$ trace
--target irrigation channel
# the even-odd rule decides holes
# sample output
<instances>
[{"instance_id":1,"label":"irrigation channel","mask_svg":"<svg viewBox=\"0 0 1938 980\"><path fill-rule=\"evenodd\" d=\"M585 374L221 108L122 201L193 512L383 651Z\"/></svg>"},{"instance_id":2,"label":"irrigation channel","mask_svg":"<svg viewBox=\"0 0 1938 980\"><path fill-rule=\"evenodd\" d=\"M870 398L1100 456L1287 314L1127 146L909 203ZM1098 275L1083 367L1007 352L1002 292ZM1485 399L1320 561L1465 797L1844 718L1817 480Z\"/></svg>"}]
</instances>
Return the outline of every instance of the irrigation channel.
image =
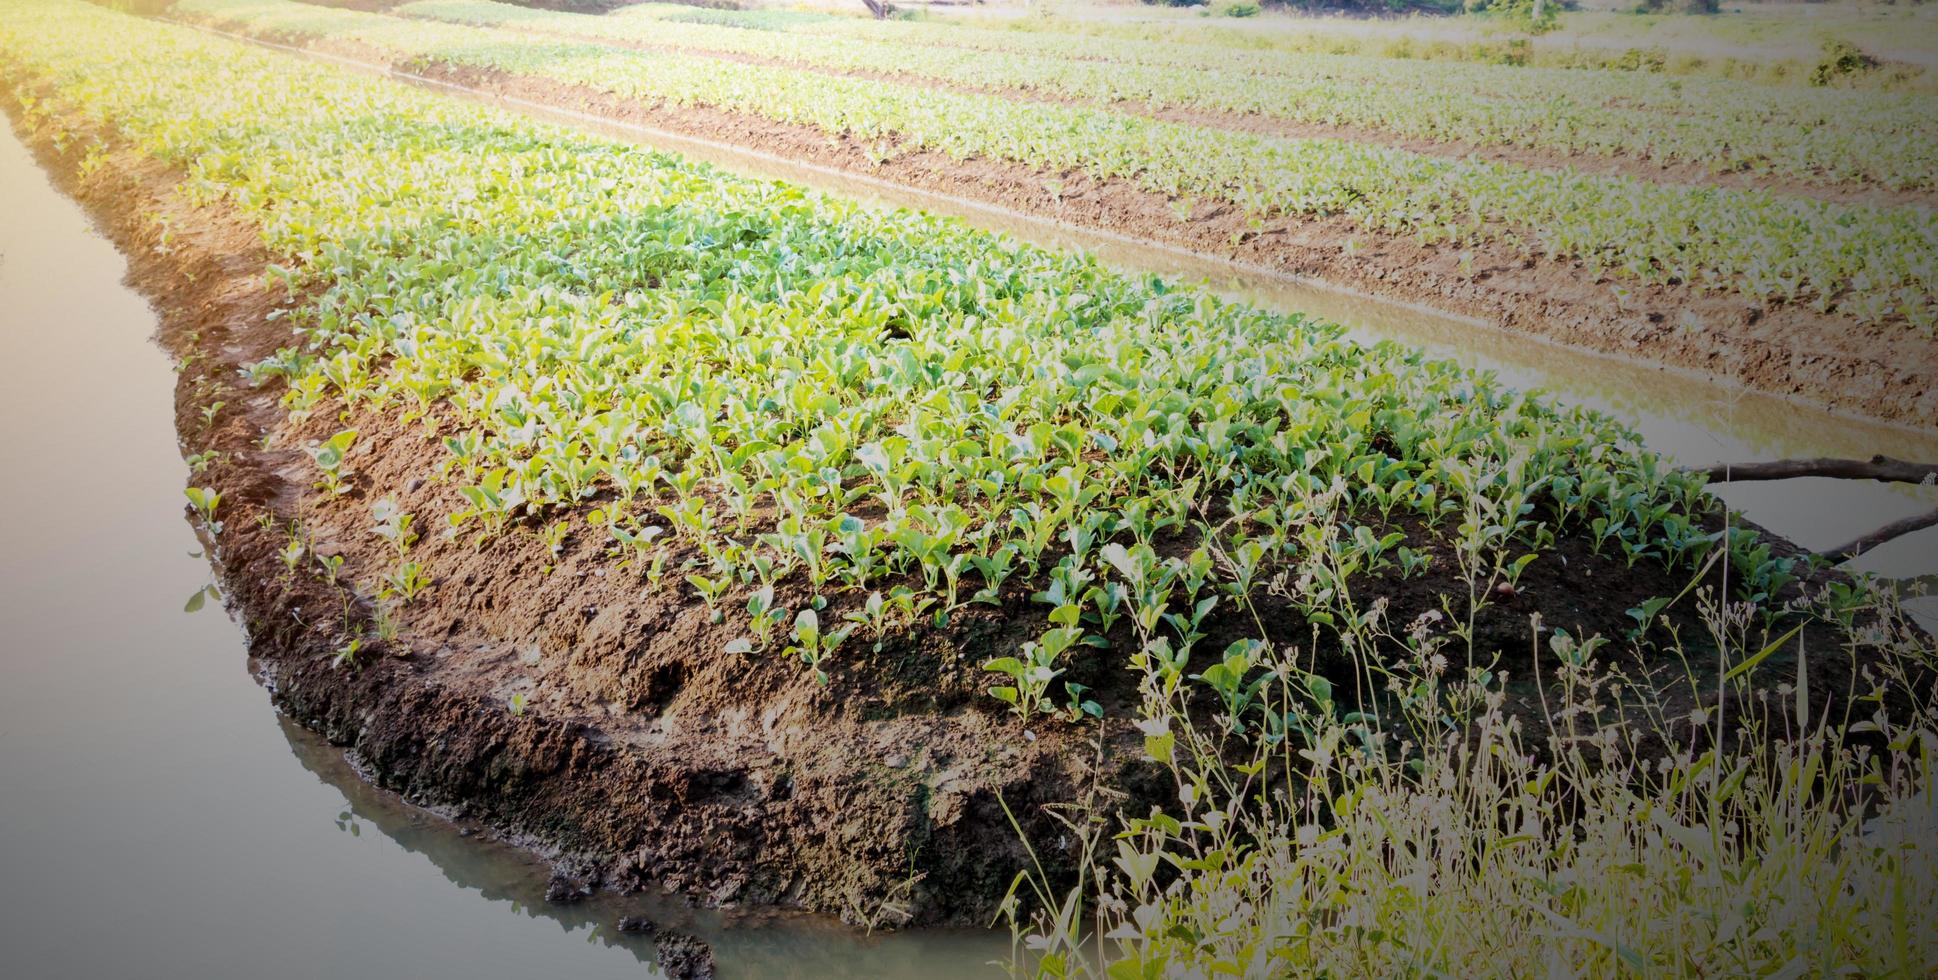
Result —
<instances>
[{"instance_id":1,"label":"irrigation channel","mask_svg":"<svg viewBox=\"0 0 1938 980\"><path fill-rule=\"evenodd\" d=\"M655 975L653 941L617 932L620 916L642 916L710 943L720 977L920 977L931 980L990 975L1007 936L933 931L861 937L833 921L796 916L737 916L698 911L664 896L598 896L574 906L544 902L550 868L527 852L493 842L362 782L338 749L277 715L251 675L242 632L215 601L185 615L185 601L212 578L183 510L187 474L173 429L173 370L151 338L157 323L145 300L121 284L125 262L76 205L50 184L9 126L0 123L0 420L11 471L0 492L0 887L0 975L35 979L395 977L635 977Z\"/></svg>"},{"instance_id":2,"label":"irrigation channel","mask_svg":"<svg viewBox=\"0 0 1938 980\"><path fill-rule=\"evenodd\" d=\"M1 486L0 595L0 882L7 884L0 936L10 969L33 977L636 976L651 972L652 942L615 931L620 915L643 915L712 944L721 976L985 976L1005 942L988 934L928 932L862 937L817 918L699 912L665 897L598 897L573 906L547 905L543 862L363 784L339 751L276 715L252 678L240 629L213 603L185 615L183 602L211 579L181 505L186 472L172 428L172 370L150 338L156 321L143 300L120 284L124 263L77 207L52 187L10 130L0 137L0 418L14 475ZM1365 336L1398 339L1627 418L1654 448L1688 464L1810 455L1938 457L1938 436L1831 416L1781 399L1729 390L1708 381L1512 337L1487 327L1010 213L746 152L579 118L571 122L759 176L781 178L879 203L948 212L1044 245L1090 248L1121 267L1191 279L1270 305L1338 319ZM1934 490L1809 480L1728 487L1726 497L1756 520L1811 547L1825 547L1931 505ZM1938 574L1938 528L1881 547L1855 566L1898 578Z\"/></svg>"}]
</instances>

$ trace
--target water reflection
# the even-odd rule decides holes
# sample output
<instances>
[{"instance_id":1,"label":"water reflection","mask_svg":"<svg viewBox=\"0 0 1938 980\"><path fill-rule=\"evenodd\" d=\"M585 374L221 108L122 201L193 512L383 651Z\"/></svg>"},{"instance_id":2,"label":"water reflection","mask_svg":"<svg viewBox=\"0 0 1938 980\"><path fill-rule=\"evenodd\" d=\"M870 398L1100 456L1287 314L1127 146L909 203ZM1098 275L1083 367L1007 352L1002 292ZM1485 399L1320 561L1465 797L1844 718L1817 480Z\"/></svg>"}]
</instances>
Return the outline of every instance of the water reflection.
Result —
<instances>
[{"instance_id":1,"label":"water reflection","mask_svg":"<svg viewBox=\"0 0 1938 980\"><path fill-rule=\"evenodd\" d=\"M645 916L659 928L693 935L711 945L721 977L843 977L847 976L948 978L992 976L991 962L1007 952L1007 937L980 931L929 930L861 936L837 922L819 917L768 911L747 913L698 909L669 894L652 892L625 897L602 892L581 902L559 906L544 899L552 868L529 852L475 833L476 828L415 807L361 779L339 748L285 717L277 721L291 752L303 768L342 796L345 808L332 821L338 831L360 838L367 832L380 834L408 853L425 857L451 884L523 918L550 922L586 943L626 950L648 966L648 976L659 976L652 937L619 932L615 924L624 916Z\"/></svg>"}]
</instances>

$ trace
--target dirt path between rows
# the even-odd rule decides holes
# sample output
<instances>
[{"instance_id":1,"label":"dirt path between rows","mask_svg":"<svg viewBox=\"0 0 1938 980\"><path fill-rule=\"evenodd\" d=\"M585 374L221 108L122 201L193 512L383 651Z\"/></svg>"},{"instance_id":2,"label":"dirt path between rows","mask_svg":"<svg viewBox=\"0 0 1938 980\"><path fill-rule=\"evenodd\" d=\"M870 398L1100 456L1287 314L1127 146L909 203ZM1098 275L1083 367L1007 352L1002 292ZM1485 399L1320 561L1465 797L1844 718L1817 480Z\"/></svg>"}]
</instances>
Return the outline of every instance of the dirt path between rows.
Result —
<instances>
[{"instance_id":1,"label":"dirt path between rows","mask_svg":"<svg viewBox=\"0 0 1938 980\"><path fill-rule=\"evenodd\" d=\"M1364 144L1444 159L1477 160L1543 170L1566 170L1589 175L1628 177L1666 185L1760 191L1837 203L1938 208L1938 192L1927 189L1898 190L1745 171L1715 172L1703 163L1655 160L1633 156L1565 152L1523 145L1409 137L1366 126L1303 121L1258 113L1242 113L1177 106L1155 107L1134 100L1106 101L1079 98L1036 88L967 85L913 72L850 69L786 59L653 42L589 37L572 33L506 25L499 29L551 39L653 53L673 54L815 73L821 75L897 84L959 94L987 96L1011 101L1093 109L1177 124L1291 139L1329 139ZM450 25L441 19L399 14L403 18Z\"/></svg>"}]
</instances>

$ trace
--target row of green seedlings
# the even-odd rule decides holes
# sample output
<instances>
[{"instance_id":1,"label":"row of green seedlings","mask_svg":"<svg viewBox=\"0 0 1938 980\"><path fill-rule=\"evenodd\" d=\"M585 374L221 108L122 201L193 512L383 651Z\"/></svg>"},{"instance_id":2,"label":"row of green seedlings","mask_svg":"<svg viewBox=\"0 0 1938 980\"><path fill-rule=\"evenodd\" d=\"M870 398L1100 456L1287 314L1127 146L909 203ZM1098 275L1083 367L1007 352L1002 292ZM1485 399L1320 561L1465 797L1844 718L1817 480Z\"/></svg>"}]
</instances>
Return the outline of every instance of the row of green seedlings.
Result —
<instances>
[{"instance_id":1,"label":"row of green seedlings","mask_svg":"<svg viewBox=\"0 0 1938 980\"><path fill-rule=\"evenodd\" d=\"M1212 688L1226 708L1226 725L1241 732L1265 678L1254 669L1270 638L1253 603L1260 590L1287 598L1313 625L1342 630L1364 629L1370 620L1351 583L1368 575L1424 576L1434 556L1406 545L1403 532L1378 533L1349 519L1363 506L1390 518L1393 503L1410 489L1373 482L1360 490L1289 477L1280 485L1292 498L1267 500L1257 484L1238 484L1229 495L1229 517L1217 524L1190 521L1199 546L1183 557L1159 557L1159 539L1187 522L1184 509L1151 520L1093 509L1045 542L1069 548L1048 568L1047 587L1031 597L1050 608L1047 630L1013 656L992 659L984 667L1006 679L989 692L1025 718L1053 714L1073 719L1102 711L1081 684L1055 684L1076 649L1104 648L1119 621L1130 624L1136 644L1133 666L1154 665L1159 684L1171 689L1186 679ZM937 627L969 602L1001 603L1001 587L1014 571L1033 581L1044 552L1028 557L1018 541L1005 542L988 555L952 550L968 519L958 508L947 538L908 528L903 539L848 513L804 533L797 524L742 541L718 531L696 486L668 481L680 498L657 509L707 561L689 557L682 571L716 623L725 621L725 597L737 586L745 589L748 635L730 642L727 653L768 652L783 638L781 656L798 660L826 685L826 661L860 627L880 642L892 629L910 627L932 609ZM1492 492L1468 493L1453 529L1451 554L1467 596L1442 595L1442 612L1473 662L1476 620L1498 594L1512 594L1525 568L1554 543L1554 524L1532 519L1537 495L1564 485L1563 503L1595 503L1613 515L1592 518L1594 548L1620 547L1630 567L1644 557L1699 563L1724 532L1701 532L1694 516L1640 492L1617 494L1612 480L1565 487L1570 478L1526 479L1511 461L1492 471L1453 469L1463 484ZM1775 617L1770 599L1796 579L1796 560L1773 557L1770 546L1741 528L1727 532L1742 598ZM617 556L659 587L669 554L662 525L646 524L616 506L591 510L587 524L607 527ZM472 508L450 515L447 532L454 536L484 508L501 515L477 545L505 529L527 502L497 468L481 484L457 488ZM1259 637L1235 642L1204 672L1185 673L1207 618L1222 601L1232 603L1259 624ZM844 625L823 627L823 584L859 591L906 570L875 552L884 545L918 563L924 587L869 591L861 607L843 614ZM350 429L311 448L326 493L348 488L344 457L356 434ZM809 606L794 614L775 601L777 583L797 571L809 572L816 590ZM385 499L377 504L378 533L408 549L410 520ZM386 593L414 598L424 581L416 562L407 562L387 583ZM543 525L537 536L556 559L571 524L563 519ZM1659 618L1669 599L1652 599L1629 611L1641 631ZM971 570L984 584L964 601L957 586ZM1105 539L1128 533L1130 545ZM1308 684L1329 684L1314 672Z\"/></svg>"},{"instance_id":2,"label":"row of green seedlings","mask_svg":"<svg viewBox=\"0 0 1938 980\"><path fill-rule=\"evenodd\" d=\"M410 549L419 539L412 515L402 510L392 498L383 498L372 505L370 533L388 542L396 565L373 586L369 583L346 584L343 577L344 555L318 552L297 521L288 523L285 544L278 555L287 575L295 575L308 566L316 579L335 590L341 601L341 623L358 623L355 611L360 601L372 609L367 627L356 626L333 654L337 666L354 666L370 646L394 644L400 632L399 610L420 598L436 584L421 563L409 557ZM212 540L223 532L224 523L218 516L223 494L211 487L189 486L183 491L199 524ZM192 596L186 611L197 611L206 597L220 597L212 585ZM263 530L274 530L275 515L265 509L258 519ZM208 463L211 454L203 453L189 460L198 469Z\"/></svg>"},{"instance_id":3,"label":"row of green seedlings","mask_svg":"<svg viewBox=\"0 0 1938 980\"><path fill-rule=\"evenodd\" d=\"M978 89L1022 88L1109 105L1157 108L1183 107L1301 121L1365 126L1414 137L1528 145L1580 153L1694 161L1722 170L1753 168L1860 179L1910 180L1918 157L1929 157L1917 138L1929 123L1909 110L1913 100L1878 96L1867 101L1868 113L1827 112L1818 100L1774 99L1769 92L1738 85L1710 86L1700 98L1644 78L1616 92L1609 78L1557 72L1531 76L1489 68L1298 57L1277 67L1292 74L1268 77L1232 66L1233 53L1222 52L1217 63L1184 68L1070 59L1067 52L972 51L874 38L862 40L558 14L534 22L506 5L438 2L411 4L399 12L448 22L510 27L594 41L649 44L708 55L748 55L789 64L934 79ZM1896 138L1900 154L1887 152L1885 133ZM1877 157L1836 150L1869 147Z\"/></svg>"},{"instance_id":4,"label":"row of green seedlings","mask_svg":"<svg viewBox=\"0 0 1938 980\"><path fill-rule=\"evenodd\" d=\"M1183 524L1184 511L1164 502L1173 498L1201 507L1199 493L1210 496L1209 487L1219 487L1218 494L1234 482L1231 459L1199 460L1194 465L1209 471L1224 468L1211 478L1189 477L1177 470L1168 473L1169 484L1151 496L1159 501L1155 506L1132 493L1141 486L1146 467L1133 460L1119 460L1123 468L1104 473L1102 485L1088 481L1088 464L1082 458L1082 440L1096 435L1078 430L1068 434L1074 448L1068 450L1070 465L1055 473L1029 474L1042 488L1021 493L1002 488L1006 508L994 505L990 509L998 518L979 522L957 520L953 502L937 489L922 513L907 509L914 524L888 527L890 539L912 529L916 536L881 546L889 555L885 574L908 574L911 562L919 562L925 588L933 594L941 585L952 591L941 613L945 615L956 604L955 584L970 571L980 571L986 584L990 574L969 564L975 559L1020 565L1031 580L1038 579L1043 556L1066 538L1072 539L1072 556L1080 567L1098 542L1126 533L1121 526L1127 515L1171 512ZM596 458L577 453L568 440L541 447L541 455L519 460L517 467L468 485L467 494L482 525L497 522L500 530L514 508L533 509L534 502L545 506L557 501L578 501L600 481ZM722 476L711 498L701 496L699 469L689 463L676 470L669 481L687 487L693 499L682 499L672 516L676 539L697 539L696 549L714 548L709 567L688 570L712 584L734 575L745 577L750 566L758 577L758 565L745 559L750 550L768 557L778 568L787 569L792 561L783 550L777 560L767 542L742 543L718 528L714 505L723 502L739 517L740 530L733 532L747 536L746 520L756 494L750 485L746 490ZM824 525L828 509L843 510L849 501L827 498L859 489L846 486L839 470L833 480L819 476L834 461L828 448L810 444L774 460L772 473L790 472L798 460L809 468L803 479L788 477L786 493L767 492L784 512L799 511L799 525L787 526L784 518L776 533L791 538L811 580L823 566L838 569L851 564L837 554L831 561L826 546L814 546L813 535L824 534L837 538L856 526ZM717 444L699 443L694 457L712 463L734 478L751 462L767 465L767 457L745 445L733 451ZM1132 494L1116 515L1098 515L1104 508L1094 505L1100 494ZM984 533L1006 514L1011 522L999 533L1013 536L1019 548L1006 551L999 539ZM954 525L964 525L955 542L936 549L932 539L946 537ZM1005 475L1001 469L962 475L972 483ZM338 363L369 363L361 356L330 358L331 369ZM890 507L900 506L906 492L889 492ZM862 575L854 587L865 588L881 576ZM926 447L912 454L918 458L942 458ZM1057 434L1035 441L1047 446L1059 440ZM234 164L218 160L213 166L225 171ZM875 562L874 549L865 550L865 561ZM881 476L886 480L902 479L900 472ZM874 531L865 522L858 525L870 534ZM358 383L346 374L342 384ZM812 583L818 591L826 579ZM494 452L501 460L510 454Z\"/></svg>"},{"instance_id":5,"label":"row of green seedlings","mask_svg":"<svg viewBox=\"0 0 1938 980\"><path fill-rule=\"evenodd\" d=\"M1263 539L1231 531L1241 518L1198 528L1203 545L1184 558L1161 559L1150 544L1102 543L1087 566L1080 540L1050 571L1049 587L1032 598L1052 607L1049 629L1014 657L995 658L984 667L1009 679L989 692L1022 717L1058 716L1074 721L1103 711L1080 684L1065 682L1058 700L1052 690L1065 655L1080 647L1102 647L1118 619L1131 623L1139 646L1129 665L1143 672L1151 693L1174 699L1182 680L1203 684L1224 704L1224 729L1272 740L1306 734L1298 713L1270 711L1260 691L1286 671L1260 668L1273 659L1262 622L1259 637L1234 641L1202 672L1185 673L1206 618L1224 597L1258 618L1252 604L1263 563L1293 535L1306 560L1274 574L1265 590L1297 602L1312 623L1336 628L1352 648L1368 651L1396 642L1422 664L1439 663L1420 684L1445 671L1444 645L1464 642L1470 670L1475 663L1473 621L1496 594L1510 594L1534 554L1508 558L1516 538L1552 541L1546 524L1522 518L1509 525L1495 522L1497 514L1531 514L1530 491L1512 481L1479 479L1480 484L1507 488L1503 497L1470 496L1456 531L1454 556L1469 592L1462 623L1449 596L1432 621L1452 621L1448 634L1437 635L1417 624L1402 635L1383 625L1384 602L1362 603L1352 595L1351 582L1364 573L1422 574L1428 561L1404 546L1397 531L1381 537L1343 520L1349 491L1338 484L1305 497L1301 511L1319 518L1273 526L1274 508L1247 509L1249 490L1238 490L1232 511L1272 526ZM397 635L393 603L406 606L432 585L420 564L407 556L417 537L411 516L386 497L373 504L371 533L390 543L399 564L375 592L371 637L358 630L337 652L337 663L354 665L370 639L388 643ZM888 596L874 591L846 626L823 631L820 595L794 617L784 656L797 658L827 684L823 663L859 626L871 627L878 641L893 625L913 623L935 599L898 586ZM1771 546L1743 528L1726 531L1743 601L1759 612L1766 632L1782 612L1774 600L1797 576L1797 560L1773 557ZM767 566L771 576L746 599L750 636L731 642L728 653L766 651L790 616L774 602L774 580L788 571ZM282 558L292 575L310 555L321 578L345 596L344 622L350 622L350 599L371 589L341 590L342 556L314 554L293 524ZM345 458L356 433L348 430L308 449L323 477L316 487L335 496L350 488ZM650 547L660 529L614 521L607 526L622 549L651 560L644 574L657 586L666 553ZM1869 594L1861 583L1835 582L1821 595L1819 614L1847 629ZM1680 595L1650 599L1627 612L1638 624L1626 637L1635 643L1669 606L1687 596L1720 554L1701 549L1693 557L1712 554ZM1556 629L1548 642L1563 664L1586 665L1606 640L1599 636L1578 639ZM190 487L184 492L206 532L219 536L221 494L210 487ZM716 604L734 578L687 577L720 622L725 617ZM1321 706L1333 706L1332 682L1308 669L1296 678ZM568 521L547 524L538 535L556 558ZM1799 625L1725 676L1747 671L1802 629ZM1349 730L1371 732L1379 719L1354 711L1339 719ZM1436 695L1425 688L1403 692L1402 708L1413 713ZM1167 751L1160 734L1146 738L1157 758ZM209 464L212 452L189 460L198 471ZM1748 648L1747 618L1734 644ZM1214 565L1230 578L1215 582ZM1381 682L1368 669L1367 687ZM1662 512L1659 522L1683 517ZM1479 668L1486 684L1491 665Z\"/></svg>"}]
</instances>

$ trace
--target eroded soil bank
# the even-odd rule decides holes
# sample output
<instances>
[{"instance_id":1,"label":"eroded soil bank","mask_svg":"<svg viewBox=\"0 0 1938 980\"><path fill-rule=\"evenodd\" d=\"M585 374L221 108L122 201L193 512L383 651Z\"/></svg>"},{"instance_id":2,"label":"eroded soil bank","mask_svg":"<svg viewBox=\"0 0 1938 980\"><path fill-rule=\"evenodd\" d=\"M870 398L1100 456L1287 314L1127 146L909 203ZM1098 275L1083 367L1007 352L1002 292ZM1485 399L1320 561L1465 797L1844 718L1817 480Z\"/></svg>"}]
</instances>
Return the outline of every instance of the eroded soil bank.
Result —
<instances>
[{"instance_id":1,"label":"eroded soil bank","mask_svg":"<svg viewBox=\"0 0 1938 980\"><path fill-rule=\"evenodd\" d=\"M297 527L316 554L345 557L341 586L381 574L367 544L371 496L358 492L333 500L311 489L312 465L302 448L316 433L290 423L275 389L244 387L237 371L293 340L271 313L287 299L264 284L265 253L254 230L217 207L190 207L174 190L180 175L117 148L81 178L77 144L58 150L43 131L26 138L37 158L129 258L128 282L156 305L164 347L181 362L176 418L185 454L217 453L195 484L221 488L225 527L211 542L232 610L248 631L252 655L279 708L349 749L367 777L415 802L480 820L556 858L565 870L590 883L625 889L661 882L707 904L777 904L868 919L906 905L910 921L984 924L1026 855L997 797L1042 838L1051 826L1041 805L1075 798L1097 755L1086 733L1045 731L1035 740L983 703L979 663L1019 641L1021 625L994 614L960 618L948 636L907 637L821 689L796 666L721 653L734 631L672 588L650 591L637 574L611 571L601 542L572 539L555 559L529 535L508 535L482 552L428 535L420 550L439 584L395 641L369 644L351 667L336 661L350 639L367 631L370 610L352 591L286 566L280 557ZM435 442L386 420L357 419L366 435L352 458L362 486L404 487L399 502L427 515L455 491L432 481ZM70 118L67 129L112 146L112 136ZM212 424L203 411L222 401Z\"/></svg>"},{"instance_id":2,"label":"eroded soil bank","mask_svg":"<svg viewBox=\"0 0 1938 980\"><path fill-rule=\"evenodd\" d=\"M1233 206L1199 202L1181 219L1178 202L1122 181L1101 181L1079 172L1052 173L987 158L960 160L926 150L899 150L886 160L865 140L716 109L627 100L587 88L445 63L394 63L386 53L348 42L265 36L237 24L212 23L219 30L300 47L466 88L764 152L964 199L1050 216L1078 226L1187 249L1494 323L1505 329L1600 353L1699 373L1723 387L1747 388L1850 414L1922 428L1938 417L1938 338L1924 338L1903 324L1862 325L1845 315L1682 285L1640 283L1593 273L1580 261L1533 256L1494 242L1451 247L1423 246L1409 236L1366 230L1346 217L1280 217L1255 224Z\"/></svg>"},{"instance_id":3,"label":"eroded soil bank","mask_svg":"<svg viewBox=\"0 0 1938 980\"><path fill-rule=\"evenodd\" d=\"M346 748L367 778L413 801L475 819L551 856L577 881L622 890L664 883L705 904L781 905L844 915L852 921L986 923L1027 855L1011 814L1054 877L1072 867L1074 843L1046 807L1105 792L1134 812L1177 792L1135 749L1141 739L1121 718L1133 691L1117 655L1079 662L1071 677L1094 688L1109 720L1100 726L1016 722L985 694L981 663L1040 633L1045 615L1023 585L1005 592L1002 606L964 609L945 628L913 627L847 649L824 688L796 663L727 652L738 626L711 623L706 609L671 583L656 588L608 557L603 538L580 530L553 553L531 533L502 534L483 547L427 534L414 553L437 583L389 639L372 639L370 607L351 586L383 575L388 546L369 532L371 503L385 495L427 520L457 507L456 489L436 478L438 419L405 426L377 415L320 411L307 422L291 422L275 386L246 387L237 372L293 340L273 311L290 300L263 281L267 255L254 229L218 206L191 207L174 189L179 175L117 147L111 134L65 119L82 137L58 149L44 131L29 140L39 160L129 257L129 280L161 313L163 343L181 363L175 417L185 453L217 453L195 483L222 490L224 525L212 549L259 669L280 709ZM1684 588L1683 578L1593 554L1579 541L1562 543L1559 562L1540 561L1479 623L1484 644L1522 650L1531 613L1580 635L1620 635L1629 605ZM348 425L363 432L350 457L357 490L335 498L316 491L304 445ZM1362 584L1402 623L1431 608L1454 585L1438 574L1397 588L1373 579ZM1850 664L1825 656L1811 661L1815 690L1849 690ZM1668 710L1694 708L1714 687L1684 680L1663 695ZM1297 611L1268 601L1259 608L1276 635L1303 630ZM1252 628L1234 616L1208 622L1206 652ZM1520 693L1516 713L1536 724L1542 707L1533 689ZM343 560L332 582L318 576L308 554ZM1397 526L1421 549L1437 550L1430 529ZM82 174L83 147L98 140L106 150ZM281 558L294 541L307 553L294 569ZM1812 648L1833 649L1838 638L1815 629ZM1529 674L1553 666L1534 650ZM784 604L805 604L798 585Z\"/></svg>"}]
</instances>

